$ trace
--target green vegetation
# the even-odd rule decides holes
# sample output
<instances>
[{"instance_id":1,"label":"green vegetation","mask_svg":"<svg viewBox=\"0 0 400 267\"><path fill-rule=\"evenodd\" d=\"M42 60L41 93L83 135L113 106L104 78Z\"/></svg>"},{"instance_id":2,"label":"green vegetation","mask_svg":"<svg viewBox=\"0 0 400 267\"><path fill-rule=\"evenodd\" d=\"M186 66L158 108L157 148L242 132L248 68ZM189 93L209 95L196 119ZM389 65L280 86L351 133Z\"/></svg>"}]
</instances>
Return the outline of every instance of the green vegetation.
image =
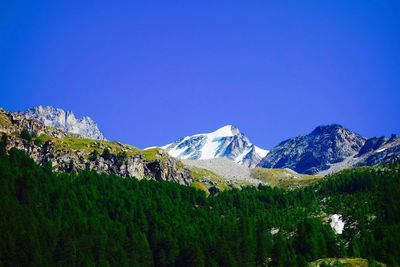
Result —
<instances>
[{"instance_id":1,"label":"green vegetation","mask_svg":"<svg viewBox=\"0 0 400 267\"><path fill-rule=\"evenodd\" d=\"M101 155L105 160L109 160L111 158L111 154L109 149L107 148L105 148L102 153Z\"/></svg>"},{"instance_id":2,"label":"green vegetation","mask_svg":"<svg viewBox=\"0 0 400 267\"><path fill-rule=\"evenodd\" d=\"M213 185L220 189L222 191L226 189L229 189L229 187L224 179L213 172L209 170L196 167L189 167L192 172L193 178L195 182L206 183L210 184L209 185L209 186L213 186Z\"/></svg>"},{"instance_id":3,"label":"green vegetation","mask_svg":"<svg viewBox=\"0 0 400 267\"><path fill-rule=\"evenodd\" d=\"M116 142L98 140L90 139L78 138L70 136L62 138L51 137L47 135L42 134L34 138L35 145L41 145L50 140L54 144L56 151L80 151L82 155L89 159L94 160L94 156L104 155L108 159L111 155L115 155L120 160L127 157L135 155L142 155L146 159L150 161L157 160L165 160L167 156L161 149L157 148L143 150L127 145Z\"/></svg>"},{"instance_id":4,"label":"green vegetation","mask_svg":"<svg viewBox=\"0 0 400 267\"><path fill-rule=\"evenodd\" d=\"M192 181L191 186L197 189L205 192L206 196L209 196L210 194L210 193L206 185L200 182L193 182Z\"/></svg>"},{"instance_id":5,"label":"green vegetation","mask_svg":"<svg viewBox=\"0 0 400 267\"><path fill-rule=\"evenodd\" d=\"M99 157L100 156L97 150L93 150L90 154L89 156L89 160L94 161L96 161Z\"/></svg>"},{"instance_id":6,"label":"green vegetation","mask_svg":"<svg viewBox=\"0 0 400 267\"><path fill-rule=\"evenodd\" d=\"M202 183L204 185L208 188L213 187L217 189L217 191L223 191L228 189L245 187L251 185L249 182L238 180L231 179L231 180L226 179L218 175L212 171L211 170L190 166L189 168L192 172L194 182Z\"/></svg>"},{"instance_id":7,"label":"green vegetation","mask_svg":"<svg viewBox=\"0 0 400 267\"><path fill-rule=\"evenodd\" d=\"M389 165L377 168L359 168L340 172L303 189L286 190L264 186L227 190L208 198L203 191L172 182L129 179L87 171L77 174L53 173L50 165L38 166L22 151L11 149L8 156L1 141L0 149L0 266L209 266L307 266L309 262L330 258L366 258L372 266L377 261L396 267L400 264L400 165ZM343 235L336 235L324 218L333 213L341 214L347 224Z\"/></svg>"},{"instance_id":8,"label":"green vegetation","mask_svg":"<svg viewBox=\"0 0 400 267\"><path fill-rule=\"evenodd\" d=\"M357 258L328 258L326 259L321 259L314 261L310 263L310 267L322 267L326 266L339 267L370 267L374 266L379 267L384 267L387 265L372 260L368 261L367 259Z\"/></svg>"},{"instance_id":9,"label":"green vegetation","mask_svg":"<svg viewBox=\"0 0 400 267\"><path fill-rule=\"evenodd\" d=\"M11 124L10 120L9 119L6 114L5 114L3 110L0 110L0 126L4 128L9 128Z\"/></svg>"},{"instance_id":10,"label":"green vegetation","mask_svg":"<svg viewBox=\"0 0 400 267\"><path fill-rule=\"evenodd\" d=\"M21 138L29 142L33 141L32 140L32 136L31 134L27 129L23 129L21 132L20 137L21 135Z\"/></svg>"},{"instance_id":11,"label":"green vegetation","mask_svg":"<svg viewBox=\"0 0 400 267\"><path fill-rule=\"evenodd\" d=\"M44 144L45 142L49 140L47 136L42 134L39 134L41 135L35 137L34 139L34 143L35 145L40 146Z\"/></svg>"},{"instance_id":12,"label":"green vegetation","mask_svg":"<svg viewBox=\"0 0 400 267\"><path fill-rule=\"evenodd\" d=\"M152 161L155 160L165 160L166 158L166 152L163 151L159 148L150 148L152 149L141 150L140 153L142 155L148 160Z\"/></svg>"},{"instance_id":13,"label":"green vegetation","mask_svg":"<svg viewBox=\"0 0 400 267\"><path fill-rule=\"evenodd\" d=\"M274 187L278 187L286 189L294 189L304 187L315 183L319 181L322 177L318 176L299 174L293 171L286 169L274 169L256 168L252 170L251 176L256 179L266 182L269 186Z\"/></svg>"}]
</instances>

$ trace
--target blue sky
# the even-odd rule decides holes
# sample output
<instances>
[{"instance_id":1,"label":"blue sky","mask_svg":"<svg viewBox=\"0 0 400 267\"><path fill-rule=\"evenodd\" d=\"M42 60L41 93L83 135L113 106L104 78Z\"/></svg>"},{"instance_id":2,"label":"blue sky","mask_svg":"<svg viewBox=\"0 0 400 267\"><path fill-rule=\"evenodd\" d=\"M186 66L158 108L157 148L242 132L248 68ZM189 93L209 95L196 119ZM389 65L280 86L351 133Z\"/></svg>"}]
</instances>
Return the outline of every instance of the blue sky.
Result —
<instances>
[{"instance_id":1,"label":"blue sky","mask_svg":"<svg viewBox=\"0 0 400 267\"><path fill-rule=\"evenodd\" d=\"M399 133L400 75L400 1L144 1L16 1L0 1L0 106L10 111L23 110L35 105L50 105L74 111L79 116L88 115L95 119L107 137L140 147L165 144L185 135L211 131L227 124L234 124L260 147L271 148L282 140L312 131L317 125L338 123L367 137Z\"/></svg>"}]
</instances>

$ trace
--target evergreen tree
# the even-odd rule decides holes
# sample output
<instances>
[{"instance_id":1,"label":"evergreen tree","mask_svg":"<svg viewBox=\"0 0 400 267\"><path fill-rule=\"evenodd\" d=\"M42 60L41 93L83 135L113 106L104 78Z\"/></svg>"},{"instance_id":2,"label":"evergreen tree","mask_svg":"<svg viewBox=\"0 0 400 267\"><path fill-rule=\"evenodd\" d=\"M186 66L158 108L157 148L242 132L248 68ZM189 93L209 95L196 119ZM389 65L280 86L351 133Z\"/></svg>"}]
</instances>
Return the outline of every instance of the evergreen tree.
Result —
<instances>
[{"instance_id":1,"label":"evergreen tree","mask_svg":"<svg viewBox=\"0 0 400 267\"><path fill-rule=\"evenodd\" d=\"M23 129L21 132L20 137L21 135L21 138L29 142L31 142L32 138L32 136L30 132L26 129Z\"/></svg>"}]
</instances>

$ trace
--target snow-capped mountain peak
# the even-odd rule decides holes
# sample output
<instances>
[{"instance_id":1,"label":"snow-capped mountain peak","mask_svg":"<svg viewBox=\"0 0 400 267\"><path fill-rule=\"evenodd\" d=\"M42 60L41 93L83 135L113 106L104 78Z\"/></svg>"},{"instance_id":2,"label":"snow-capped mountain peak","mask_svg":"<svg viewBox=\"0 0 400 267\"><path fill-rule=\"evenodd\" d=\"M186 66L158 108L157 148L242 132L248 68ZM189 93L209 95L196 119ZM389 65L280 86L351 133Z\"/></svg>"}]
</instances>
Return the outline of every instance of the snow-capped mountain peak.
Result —
<instances>
[{"instance_id":1,"label":"snow-capped mountain peak","mask_svg":"<svg viewBox=\"0 0 400 267\"><path fill-rule=\"evenodd\" d=\"M214 138L229 137L233 136L239 133L239 131L236 126L230 125L226 125L216 130L215 132L203 134L203 135L209 135L211 137L209 138ZM202 135L202 134L198 134L201 135Z\"/></svg>"},{"instance_id":2,"label":"snow-capped mountain peak","mask_svg":"<svg viewBox=\"0 0 400 267\"><path fill-rule=\"evenodd\" d=\"M245 166L252 167L256 166L260 160L269 152L253 145L245 135L241 133L237 127L232 125L226 125L211 133L197 134L191 136L187 136L175 142L161 147L168 151L170 155L181 159L198 160L203 160L217 158L227 158Z\"/></svg>"},{"instance_id":3,"label":"snow-capped mountain peak","mask_svg":"<svg viewBox=\"0 0 400 267\"><path fill-rule=\"evenodd\" d=\"M105 137L99 129L96 122L89 117L85 116L80 119L75 117L74 113L71 111L66 111L59 108L55 108L51 106L37 106L20 113L27 117L38 120L42 122L47 126L50 126L64 131L70 133L78 134L85 138L103 140L105 140Z\"/></svg>"}]
</instances>

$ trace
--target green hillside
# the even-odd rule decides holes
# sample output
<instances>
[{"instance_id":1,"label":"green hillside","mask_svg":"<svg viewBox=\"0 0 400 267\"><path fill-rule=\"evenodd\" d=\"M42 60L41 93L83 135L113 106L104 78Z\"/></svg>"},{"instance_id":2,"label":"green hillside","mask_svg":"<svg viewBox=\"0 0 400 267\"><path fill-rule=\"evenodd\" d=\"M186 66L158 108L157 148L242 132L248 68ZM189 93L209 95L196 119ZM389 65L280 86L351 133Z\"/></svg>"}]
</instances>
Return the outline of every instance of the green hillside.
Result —
<instances>
[{"instance_id":1,"label":"green hillside","mask_svg":"<svg viewBox=\"0 0 400 267\"><path fill-rule=\"evenodd\" d=\"M252 170L251 175L254 178L266 182L269 186L274 187L278 187L286 189L294 189L299 188L313 184L320 180L323 177L317 176L300 174L288 169L274 169L260 168L256 168Z\"/></svg>"},{"instance_id":2,"label":"green hillside","mask_svg":"<svg viewBox=\"0 0 400 267\"><path fill-rule=\"evenodd\" d=\"M395 266L400 265L400 188L399 165L389 165L377 168L361 168L341 172L303 189L285 191L281 189L264 186L227 190L215 196L207 197L203 191L172 182L130 179L87 171L77 174L53 173L50 165L38 166L21 151L12 148L8 156L0 144L0 266L307 266L309 262L324 258L363 258ZM346 224L343 234L335 234L326 218L335 213L341 214Z\"/></svg>"}]
</instances>

